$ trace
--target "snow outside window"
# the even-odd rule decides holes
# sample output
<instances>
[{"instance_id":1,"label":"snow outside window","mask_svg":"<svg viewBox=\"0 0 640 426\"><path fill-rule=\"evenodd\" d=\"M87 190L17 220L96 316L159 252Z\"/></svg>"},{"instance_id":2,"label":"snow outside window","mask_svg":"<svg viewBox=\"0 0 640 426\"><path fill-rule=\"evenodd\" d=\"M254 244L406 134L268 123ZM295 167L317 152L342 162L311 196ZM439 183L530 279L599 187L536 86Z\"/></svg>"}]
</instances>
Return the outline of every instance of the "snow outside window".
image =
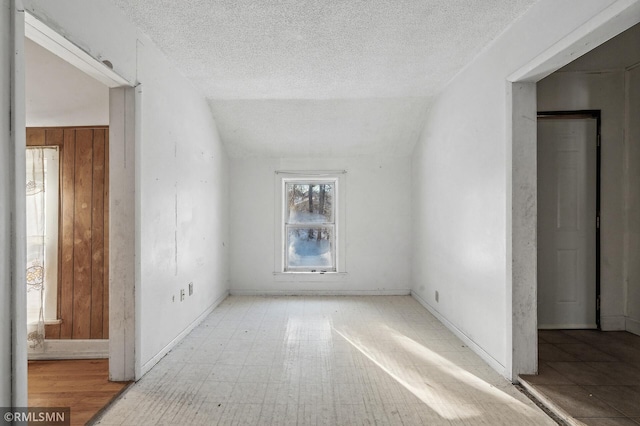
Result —
<instances>
[{"instance_id":1,"label":"snow outside window","mask_svg":"<svg viewBox=\"0 0 640 426\"><path fill-rule=\"evenodd\" d=\"M336 227L337 179L283 179L284 223L283 229L284 255L284 272L336 272L337 231Z\"/></svg>"}]
</instances>

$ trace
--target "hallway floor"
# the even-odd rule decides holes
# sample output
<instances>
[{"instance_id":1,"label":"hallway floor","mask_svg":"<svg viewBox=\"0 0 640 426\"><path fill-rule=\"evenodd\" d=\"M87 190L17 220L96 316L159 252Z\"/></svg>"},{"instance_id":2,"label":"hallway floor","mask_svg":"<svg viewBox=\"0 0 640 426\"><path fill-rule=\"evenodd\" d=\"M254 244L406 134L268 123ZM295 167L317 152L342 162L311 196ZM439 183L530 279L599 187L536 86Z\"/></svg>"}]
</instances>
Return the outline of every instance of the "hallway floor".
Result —
<instances>
[{"instance_id":1,"label":"hallway floor","mask_svg":"<svg viewBox=\"0 0 640 426\"><path fill-rule=\"evenodd\" d=\"M523 376L523 385L541 400L545 400L556 407L554 411L569 423L593 425L640 425L640 336L625 332L603 332L592 330L539 330L539 376Z\"/></svg>"},{"instance_id":2,"label":"hallway floor","mask_svg":"<svg viewBox=\"0 0 640 426\"><path fill-rule=\"evenodd\" d=\"M107 410L97 424L104 425L234 424L243 425L357 425L361 424L396 425L555 425L553 421L516 388L492 369L411 297L232 297L228 298L157 365Z\"/></svg>"},{"instance_id":3,"label":"hallway floor","mask_svg":"<svg viewBox=\"0 0 640 426\"><path fill-rule=\"evenodd\" d=\"M71 360L29 361L28 368L28 402L30 407L70 407L70 426L84 425L120 393L130 382L109 382L108 359L94 359L86 360Z\"/></svg>"}]
</instances>

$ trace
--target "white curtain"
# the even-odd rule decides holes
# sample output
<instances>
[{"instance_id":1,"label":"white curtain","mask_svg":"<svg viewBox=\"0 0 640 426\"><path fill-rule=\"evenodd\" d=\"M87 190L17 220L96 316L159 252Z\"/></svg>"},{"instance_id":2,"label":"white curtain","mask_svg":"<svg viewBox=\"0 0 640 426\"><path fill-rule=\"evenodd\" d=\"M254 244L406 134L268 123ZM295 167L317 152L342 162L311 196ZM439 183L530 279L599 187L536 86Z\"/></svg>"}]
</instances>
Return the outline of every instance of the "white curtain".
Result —
<instances>
[{"instance_id":1,"label":"white curtain","mask_svg":"<svg viewBox=\"0 0 640 426\"><path fill-rule=\"evenodd\" d=\"M57 321L57 277L59 180L59 159L57 147L29 147L26 152L26 178L27 250L26 281L27 289L27 322L29 351L44 351L45 321Z\"/></svg>"},{"instance_id":2,"label":"white curtain","mask_svg":"<svg viewBox=\"0 0 640 426\"><path fill-rule=\"evenodd\" d=\"M46 227L45 194L45 161L44 148L28 148L26 154L26 166L27 174L26 179L27 245L27 267L26 271L27 291L27 324L29 349L33 350L44 349L44 298L45 276L45 241Z\"/></svg>"}]
</instances>

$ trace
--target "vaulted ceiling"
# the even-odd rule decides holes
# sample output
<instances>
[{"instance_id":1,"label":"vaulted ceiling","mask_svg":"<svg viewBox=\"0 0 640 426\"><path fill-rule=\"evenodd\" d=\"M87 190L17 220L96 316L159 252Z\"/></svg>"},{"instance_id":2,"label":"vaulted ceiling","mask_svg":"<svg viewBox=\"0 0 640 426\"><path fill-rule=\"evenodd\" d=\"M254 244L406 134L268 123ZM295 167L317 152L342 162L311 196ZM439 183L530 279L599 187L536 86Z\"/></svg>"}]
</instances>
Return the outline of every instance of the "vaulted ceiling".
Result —
<instances>
[{"instance_id":1,"label":"vaulted ceiling","mask_svg":"<svg viewBox=\"0 0 640 426\"><path fill-rule=\"evenodd\" d=\"M186 0L178 1L136 0L111 0L145 33L151 38L184 75L200 88L210 104L229 154L233 157L256 156L296 156L409 155L422 129L422 121L431 99L475 56L537 0L358 0L326 1Z\"/></svg>"}]
</instances>

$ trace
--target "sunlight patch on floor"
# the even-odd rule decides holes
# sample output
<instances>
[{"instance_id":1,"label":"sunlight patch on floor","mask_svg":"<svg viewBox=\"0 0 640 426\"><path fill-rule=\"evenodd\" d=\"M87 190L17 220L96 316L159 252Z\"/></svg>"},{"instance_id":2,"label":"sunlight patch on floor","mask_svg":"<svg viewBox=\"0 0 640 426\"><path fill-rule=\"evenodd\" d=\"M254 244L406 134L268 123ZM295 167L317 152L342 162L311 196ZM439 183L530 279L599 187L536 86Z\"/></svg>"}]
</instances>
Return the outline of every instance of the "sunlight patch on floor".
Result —
<instances>
[{"instance_id":1,"label":"sunlight patch on floor","mask_svg":"<svg viewBox=\"0 0 640 426\"><path fill-rule=\"evenodd\" d=\"M445 419L473 418L483 414L473 405L464 405L464 402L477 399L488 402L508 404L522 413L529 416L535 414L531 408L495 386L479 378L464 367L458 365L423 345L385 325L379 325L375 337L367 339L367 335L350 332L347 327L333 330L382 370ZM442 374L449 376L448 380L432 380L432 375L425 373L430 370L435 372L433 376L442 378ZM382 342L392 342L397 345L397 349L391 352ZM454 412L447 408L447 404L460 404ZM418 360L406 365L408 356Z\"/></svg>"}]
</instances>

